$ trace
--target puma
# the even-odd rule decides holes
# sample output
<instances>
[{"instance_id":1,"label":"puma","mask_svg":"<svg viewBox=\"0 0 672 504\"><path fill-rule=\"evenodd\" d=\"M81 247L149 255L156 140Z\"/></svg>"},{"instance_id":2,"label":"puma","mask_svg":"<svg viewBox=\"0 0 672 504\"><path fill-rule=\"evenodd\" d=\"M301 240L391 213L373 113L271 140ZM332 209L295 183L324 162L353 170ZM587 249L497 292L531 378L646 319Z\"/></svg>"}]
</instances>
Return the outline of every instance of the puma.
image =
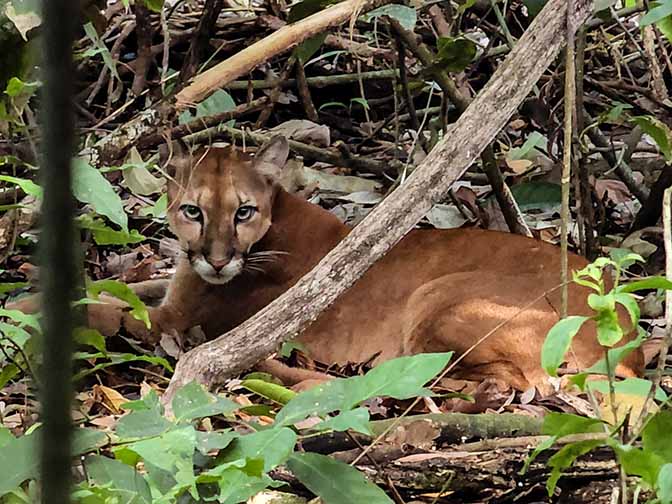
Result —
<instances>
[{"instance_id":1,"label":"puma","mask_svg":"<svg viewBox=\"0 0 672 504\"><path fill-rule=\"evenodd\" d=\"M325 363L363 362L377 354L374 364L395 357L419 353L453 351L460 355L501 324L505 323L467 355L456 374L471 379L495 378L519 390L547 387L547 376L540 366L540 352L546 334L558 319L560 303L559 276L559 249L550 244L512 234L474 229L412 231L298 337L311 357ZM176 143L163 150L162 161L171 177L168 188L170 226L184 250L161 306L151 309L152 331L144 336L148 341L158 341L161 332L172 330L181 332L199 324L210 339L233 329L287 290L348 234L349 228L329 212L285 191L278 182L288 155L287 140L276 136L252 157L234 148L206 148L190 155ZM575 369L590 366L604 356L590 324L586 324L574 340L568 366ZM587 289L574 284L569 287L569 313L591 315L586 305ZM616 369L620 376L635 376L642 372L643 356L636 350ZM145 327L126 314L123 322L132 333L141 333ZM570 254L569 267L577 270L587 264L583 258ZM99 326L104 318L95 313L101 306L91 305L90 324Z\"/></svg>"}]
</instances>

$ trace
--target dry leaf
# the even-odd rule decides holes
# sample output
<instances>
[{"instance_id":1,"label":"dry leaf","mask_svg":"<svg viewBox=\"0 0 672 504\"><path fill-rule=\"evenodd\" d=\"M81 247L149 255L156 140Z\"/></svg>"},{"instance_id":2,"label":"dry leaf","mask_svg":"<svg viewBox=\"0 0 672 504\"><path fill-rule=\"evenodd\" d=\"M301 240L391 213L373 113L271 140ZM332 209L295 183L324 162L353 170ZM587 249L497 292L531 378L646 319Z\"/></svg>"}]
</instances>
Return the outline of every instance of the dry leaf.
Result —
<instances>
[{"instance_id":1,"label":"dry leaf","mask_svg":"<svg viewBox=\"0 0 672 504\"><path fill-rule=\"evenodd\" d=\"M114 389L101 385L94 385L93 390L93 394L97 401L102 404L115 414L121 414L122 412L121 405L130 401Z\"/></svg>"}]
</instances>

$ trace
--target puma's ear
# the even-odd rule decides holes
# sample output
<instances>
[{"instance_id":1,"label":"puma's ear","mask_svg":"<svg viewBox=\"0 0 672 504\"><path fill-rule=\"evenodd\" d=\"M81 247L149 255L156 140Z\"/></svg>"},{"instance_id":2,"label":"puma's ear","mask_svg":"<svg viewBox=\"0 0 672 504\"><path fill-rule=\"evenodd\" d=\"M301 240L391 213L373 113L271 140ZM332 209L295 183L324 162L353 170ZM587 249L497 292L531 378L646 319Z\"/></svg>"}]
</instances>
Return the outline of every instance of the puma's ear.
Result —
<instances>
[{"instance_id":1,"label":"puma's ear","mask_svg":"<svg viewBox=\"0 0 672 504\"><path fill-rule=\"evenodd\" d=\"M185 143L179 139L168 143L162 144L159 148L159 165L169 176L175 178L177 174L190 166L190 154L189 149Z\"/></svg>"},{"instance_id":2,"label":"puma's ear","mask_svg":"<svg viewBox=\"0 0 672 504\"><path fill-rule=\"evenodd\" d=\"M278 179L282 170L286 163L289 152L289 148L287 140L283 135L276 135L261 146L255 155L253 163L256 170L260 173L274 180Z\"/></svg>"}]
</instances>

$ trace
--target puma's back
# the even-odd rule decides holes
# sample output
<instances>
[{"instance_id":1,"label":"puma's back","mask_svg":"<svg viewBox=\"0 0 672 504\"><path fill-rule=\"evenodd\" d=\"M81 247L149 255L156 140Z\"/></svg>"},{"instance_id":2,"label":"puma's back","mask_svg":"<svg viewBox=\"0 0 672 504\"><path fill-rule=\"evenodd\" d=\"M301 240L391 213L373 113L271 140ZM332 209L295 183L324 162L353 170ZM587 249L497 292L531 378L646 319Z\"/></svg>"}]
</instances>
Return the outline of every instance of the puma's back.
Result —
<instances>
[{"instance_id":1,"label":"puma's back","mask_svg":"<svg viewBox=\"0 0 672 504\"><path fill-rule=\"evenodd\" d=\"M547 332L559 318L559 249L549 244L507 233L461 229L457 230L413 230L299 337L310 355L325 363L366 360L377 354L377 361L414 353L452 351L469 354L463 361L462 374L475 378L497 377L520 389L546 381L540 366L540 350ZM288 153L285 139L274 139L253 158L234 149L213 148L190 154L183 152L163 153L173 179L169 185L169 221L185 252L162 309L164 323L181 329L200 324L209 337L216 337L245 320L288 289L346 235L349 229L326 211L284 191L277 182ZM587 325L575 339L570 367L587 367L602 357L602 348L597 344L593 327ZM586 314L586 290L573 284L570 288L570 313ZM635 352L619 370L627 376L640 372L642 354ZM570 255L570 268L581 268L587 263L581 257Z\"/></svg>"}]
</instances>

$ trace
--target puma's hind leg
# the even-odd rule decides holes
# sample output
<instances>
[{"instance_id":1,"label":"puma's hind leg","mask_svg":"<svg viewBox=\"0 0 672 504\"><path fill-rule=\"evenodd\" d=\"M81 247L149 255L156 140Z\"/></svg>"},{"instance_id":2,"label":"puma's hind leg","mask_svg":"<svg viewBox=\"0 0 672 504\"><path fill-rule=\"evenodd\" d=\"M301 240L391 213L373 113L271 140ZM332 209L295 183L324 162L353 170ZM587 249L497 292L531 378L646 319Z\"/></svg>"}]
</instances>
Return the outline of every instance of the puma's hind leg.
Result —
<instances>
[{"instance_id":1,"label":"puma's hind leg","mask_svg":"<svg viewBox=\"0 0 672 504\"><path fill-rule=\"evenodd\" d=\"M543 342L548 331L559 318L542 295L544 291L543 277L509 276L485 273L478 275L478 283L474 283L474 272L446 275L424 285L413 293L407 304L404 331L404 354L427 352L455 351L455 358L467 352L455 373L465 378L480 380L487 378L502 380L518 390L524 390L533 385L543 390L549 390L547 376L541 367L540 355ZM529 307L521 312L521 308L531 303Z\"/></svg>"}]
</instances>

